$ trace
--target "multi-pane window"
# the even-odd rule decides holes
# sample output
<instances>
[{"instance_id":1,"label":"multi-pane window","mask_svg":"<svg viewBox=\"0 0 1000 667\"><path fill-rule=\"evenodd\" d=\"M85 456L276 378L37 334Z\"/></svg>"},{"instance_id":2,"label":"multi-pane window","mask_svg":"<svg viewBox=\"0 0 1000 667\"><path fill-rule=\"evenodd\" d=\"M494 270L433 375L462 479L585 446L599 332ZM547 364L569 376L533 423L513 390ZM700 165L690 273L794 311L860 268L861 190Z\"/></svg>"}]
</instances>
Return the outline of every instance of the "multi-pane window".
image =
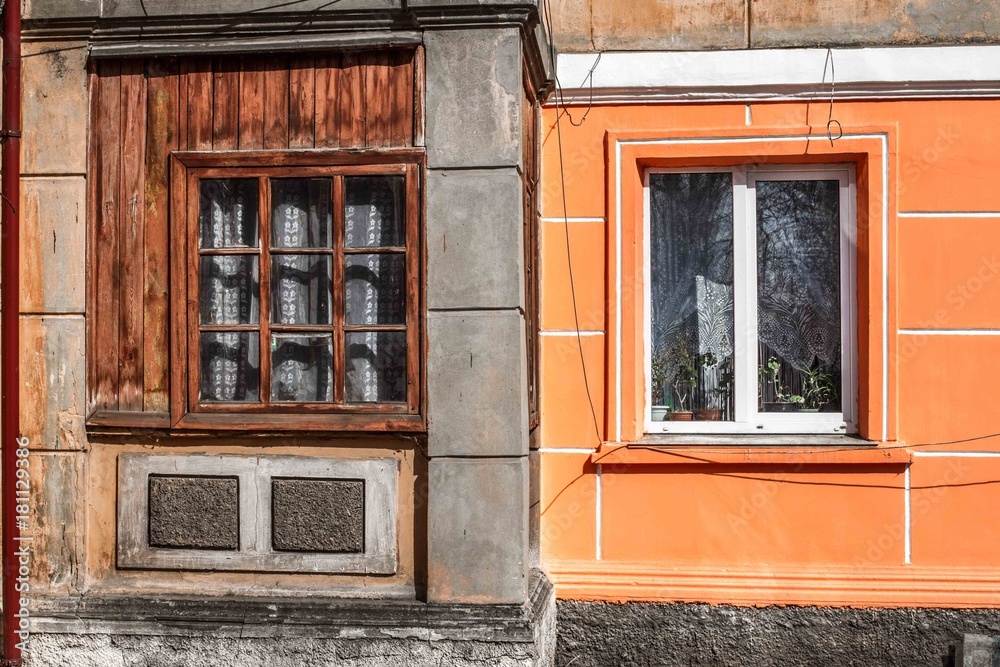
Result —
<instances>
[{"instance_id":1,"label":"multi-pane window","mask_svg":"<svg viewBox=\"0 0 1000 667\"><path fill-rule=\"evenodd\" d=\"M645 352L647 385L646 432L798 432L841 433L855 430L855 268L853 173L848 167L818 167L796 168L653 170L647 173L646 286L647 319Z\"/></svg>"},{"instance_id":2,"label":"multi-pane window","mask_svg":"<svg viewBox=\"0 0 1000 667\"><path fill-rule=\"evenodd\" d=\"M420 358L417 166L413 164L342 166L199 168L187 169L187 248L194 265L188 275L188 408L193 413L385 413L414 414L419 412Z\"/></svg>"}]
</instances>

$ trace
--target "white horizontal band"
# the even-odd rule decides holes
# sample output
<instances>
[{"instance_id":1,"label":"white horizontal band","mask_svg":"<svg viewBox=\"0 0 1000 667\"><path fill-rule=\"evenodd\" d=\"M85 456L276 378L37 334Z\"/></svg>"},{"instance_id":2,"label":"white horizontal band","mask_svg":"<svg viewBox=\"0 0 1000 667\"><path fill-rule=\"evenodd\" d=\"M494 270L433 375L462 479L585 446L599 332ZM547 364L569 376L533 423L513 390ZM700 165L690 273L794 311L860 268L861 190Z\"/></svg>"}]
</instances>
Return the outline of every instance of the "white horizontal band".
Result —
<instances>
[{"instance_id":1,"label":"white horizontal band","mask_svg":"<svg viewBox=\"0 0 1000 667\"><path fill-rule=\"evenodd\" d=\"M909 335L936 335L943 336L948 335L971 336L1000 336L1000 329L900 329L898 333Z\"/></svg>"},{"instance_id":2,"label":"white horizontal band","mask_svg":"<svg viewBox=\"0 0 1000 667\"><path fill-rule=\"evenodd\" d=\"M926 212L915 211L911 212L899 212L897 217L906 218L1000 218L1000 211L968 212Z\"/></svg>"},{"instance_id":3,"label":"white horizontal band","mask_svg":"<svg viewBox=\"0 0 1000 667\"><path fill-rule=\"evenodd\" d=\"M834 72L837 98L1000 97L1000 45L964 46L929 46L832 49L833 73L829 65L827 49L770 49L676 52L625 52L603 53L595 68L596 53L563 54L558 57L558 76L567 103L646 103L659 101L692 102L719 100L808 99L829 95Z\"/></svg>"},{"instance_id":4,"label":"white horizontal band","mask_svg":"<svg viewBox=\"0 0 1000 667\"><path fill-rule=\"evenodd\" d=\"M583 330L579 331L571 330L554 330L544 331L545 330L539 332L541 336L564 337L589 336L604 336L604 331L590 330Z\"/></svg>"}]
</instances>

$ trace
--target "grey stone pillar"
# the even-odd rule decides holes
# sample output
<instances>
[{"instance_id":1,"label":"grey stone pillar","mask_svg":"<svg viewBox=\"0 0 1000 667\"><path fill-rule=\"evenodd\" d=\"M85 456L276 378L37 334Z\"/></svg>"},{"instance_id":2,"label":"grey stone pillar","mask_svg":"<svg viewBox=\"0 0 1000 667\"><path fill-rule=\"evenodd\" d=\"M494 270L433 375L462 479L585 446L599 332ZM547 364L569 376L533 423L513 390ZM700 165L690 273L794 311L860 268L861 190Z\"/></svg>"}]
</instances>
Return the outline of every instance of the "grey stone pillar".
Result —
<instances>
[{"instance_id":1,"label":"grey stone pillar","mask_svg":"<svg viewBox=\"0 0 1000 667\"><path fill-rule=\"evenodd\" d=\"M524 603L528 593L528 411L524 305L524 273L522 185L519 172L522 150L522 43L519 29L508 27L428 30L425 34L427 93L427 147L428 161L426 234L428 266L428 448L429 460L428 519L428 599L433 602Z\"/></svg>"}]
</instances>

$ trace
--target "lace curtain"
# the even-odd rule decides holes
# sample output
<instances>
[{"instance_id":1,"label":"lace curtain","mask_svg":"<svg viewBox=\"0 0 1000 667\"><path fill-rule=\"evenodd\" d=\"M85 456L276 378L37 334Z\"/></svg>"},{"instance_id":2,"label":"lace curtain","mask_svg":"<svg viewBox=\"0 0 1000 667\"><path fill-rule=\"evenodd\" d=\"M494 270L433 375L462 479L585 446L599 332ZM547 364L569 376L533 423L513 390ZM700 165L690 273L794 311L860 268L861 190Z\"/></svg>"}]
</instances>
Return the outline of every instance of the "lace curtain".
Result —
<instances>
[{"instance_id":1,"label":"lace curtain","mask_svg":"<svg viewBox=\"0 0 1000 667\"><path fill-rule=\"evenodd\" d=\"M696 399L696 404L708 405L722 380L721 373L732 363L734 342L733 243L733 190L731 173L651 174L650 178L652 352L654 360L678 341L688 341L691 354L712 354L717 365L702 369ZM839 181L758 181L756 185L757 211L758 341L761 364L774 355L785 365L792 391L800 389L802 372L820 367L840 369L840 334ZM666 372L671 378L677 369L670 367Z\"/></svg>"}]
</instances>

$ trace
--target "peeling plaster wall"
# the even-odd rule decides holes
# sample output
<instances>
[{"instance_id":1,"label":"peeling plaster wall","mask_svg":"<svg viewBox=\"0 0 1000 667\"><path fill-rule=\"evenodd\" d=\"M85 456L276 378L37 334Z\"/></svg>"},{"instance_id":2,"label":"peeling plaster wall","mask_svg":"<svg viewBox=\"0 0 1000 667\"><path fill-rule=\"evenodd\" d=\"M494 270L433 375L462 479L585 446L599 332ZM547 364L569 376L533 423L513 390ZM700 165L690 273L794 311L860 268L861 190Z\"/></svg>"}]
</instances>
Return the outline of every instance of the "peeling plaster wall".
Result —
<instances>
[{"instance_id":1,"label":"peeling plaster wall","mask_svg":"<svg viewBox=\"0 0 1000 667\"><path fill-rule=\"evenodd\" d=\"M696 50L838 45L853 46L896 44L938 44L993 43L1000 41L1000 0L628 0L551 0L554 36L559 49L566 52L645 50Z\"/></svg>"}]
</instances>

